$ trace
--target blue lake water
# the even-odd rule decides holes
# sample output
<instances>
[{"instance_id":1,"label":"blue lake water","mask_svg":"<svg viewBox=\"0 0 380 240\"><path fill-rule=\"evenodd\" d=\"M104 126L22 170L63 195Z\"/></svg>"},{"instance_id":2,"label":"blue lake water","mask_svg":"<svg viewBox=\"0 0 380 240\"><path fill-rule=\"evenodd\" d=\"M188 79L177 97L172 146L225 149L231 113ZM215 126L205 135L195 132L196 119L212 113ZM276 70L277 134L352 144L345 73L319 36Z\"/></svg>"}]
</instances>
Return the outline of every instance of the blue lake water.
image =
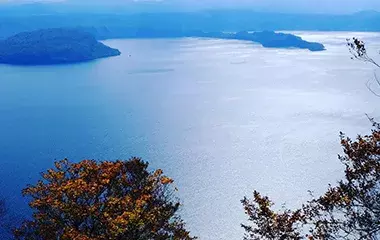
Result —
<instances>
[{"instance_id":1,"label":"blue lake water","mask_svg":"<svg viewBox=\"0 0 380 240\"><path fill-rule=\"evenodd\" d=\"M174 178L180 190L178 194L184 204L181 212L193 234L203 239L241 239L243 234L240 224L246 220L239 200L250 195L254 189L270 195L279 205L296 206L308 197L308 190L320 192L341 176L341 167L336 156L341 152L339 144L339 130L352 136L369 131L370 125L364 113L380 118L380 100L368 91L364 83L374 75L372 66L351 60L344 43L346 37L363 36L374 55L380 47L379 43L380 35L372 33L300 33L306 39L317 40L326 44L327 52L312 52L303 50L265 49L250 42L200 39L110 40L104 42L122 51L122 56L73 65L22 67L0 65L0 181L1 193L7 200L13 215L28 214L27 200L21 197L20 189L37 180L40 172L52 166L53 162L66 157L74 161L85 159L127 159L132 156L139 156L150 162L152 168L162 168L166 174Z\"/></svg>"}]
</instances>

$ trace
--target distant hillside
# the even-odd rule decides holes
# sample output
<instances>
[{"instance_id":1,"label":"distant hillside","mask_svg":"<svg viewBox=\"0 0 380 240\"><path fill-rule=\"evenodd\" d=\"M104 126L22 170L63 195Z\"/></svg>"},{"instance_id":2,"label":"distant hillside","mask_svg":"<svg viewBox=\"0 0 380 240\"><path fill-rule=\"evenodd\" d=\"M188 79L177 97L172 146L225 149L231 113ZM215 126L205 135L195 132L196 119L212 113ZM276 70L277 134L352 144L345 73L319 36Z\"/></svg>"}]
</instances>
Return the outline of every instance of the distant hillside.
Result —
<instances>
[{"instance_id":1,"label":"distant hillside","mask_svg":"<svg viewBox=\"0 0 380 240\"><path fill-rule=\"evenodd\" d=\"M54 28L52 29L46 29L19 33L0 42L0 63L23 65L44 65L66 63L73 63L93 60L95 59L120 55L119 50L111 48L97 41L96 38L89 33L75 29Z\"/></svg>"},{"instance_id":2,"label":"distant hillside","mask_svg":"<svg viewBox=\"0 0 380 240\"><path fill-rule=\"evenodd\" d=\"M277 33L273 31L265 31L253 32L241 31L236 33L214 32L192 31L155 31L151 29L145 29L134 33L136 35L131 35L128 37L149 38L156 38L179 37L200 37L209 38L228 39L248 41L255 42L260 44L264 47L269 48L292 48L307 49L311 51L322 51L326 49L323 44L315 42L309 42L304 40L300 37L296 36L292 34L281 33Z\"/></svg>"},{"instance_id":3,"label":"distant hillside","mask_svg":"<svg viewBox=\"0 0 380 240\"><path fill-rule=\"evenodd\" d=\"M294 48L307 49L311 51L322 51L326 49L323 44L315 42L309 42L304 40L300 37L296 36L292 34L278 33L271 31L264 31L262 32L255 32L251 33L247 32L239 32L235 34L230 34L226 36L232 39L245 40L256 42L262 44L263 47L272 48Z\"/></svg>"},{"instance_id":4,"label":"distant hillside","mask_svg":"<svg viewBox=\"0 0 380 240\"><path fill-rule=\"evenodd\" d=\"M132 33L148 27L153 27L157 31L176 31L180 30L187 31L201 30L207 32L218 32L227 31L231 32L244 31L279 31L283 30L296 31L302 30L313 31L380 31L380 13L373 11L360 12L356 14L342 15L316 14L265 13L246 10L214 10L194 12L134 12L130 10L98 9L91 11L91 7L87 11L83 9L58 7L54 5L27 5L3 7L0 3L0 39L25 31L31 31L43 28L74 27L95 28L98 39L123 37Z\"/></svg>"}]
</instances>

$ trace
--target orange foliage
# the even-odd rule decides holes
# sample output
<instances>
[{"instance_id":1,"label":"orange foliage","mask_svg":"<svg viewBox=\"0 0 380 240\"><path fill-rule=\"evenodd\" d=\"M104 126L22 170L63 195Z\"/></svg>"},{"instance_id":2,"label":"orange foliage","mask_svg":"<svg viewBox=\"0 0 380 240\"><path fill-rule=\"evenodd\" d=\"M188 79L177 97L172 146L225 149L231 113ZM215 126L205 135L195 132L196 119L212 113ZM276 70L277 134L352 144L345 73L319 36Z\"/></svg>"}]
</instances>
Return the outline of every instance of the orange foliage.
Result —
<instances>
[{"instance_id":1,"label":"orange foliage","mask_svg":"<svg viewBox=\"0 0 380 240\"><path fill-rule=\"evenodd\" d=\"M36 185L32 185L23 190L23 194L32 198L29 206L34 209L33 220L25 222L23 226L15 231L16 239L34 239L49 240L56 239L67 240L74 239L78 240L161 239L193 239L186 230L183 221L176 213L181 203L172 198L171 186L173 180L163 175L163 170L158 170L152 173L147 171L148 164L136 157L128 161L120 161L112 162L106 161L98 163L92 160L85 160L79 163L71 163L66 159L55 163L55 167L42 174L42 179Z\"/></svg>"},{"instance_id":2,"label":"orange foliage","mask_svg":"<svg viewBox=\"0 0 380 240\"><path fill-rule=\"evenodd\" d=\"M242 203L251 224L242 226L246 231L245 240L266 240L282 239L286 240L317 239L323 240L330 239L351 239L356 240L363 239L370 240L379 238L380 234L380 125L371 119L374 128L370 134L365 136L358 136L353 140L341 134L341 144L345 154L338 157L345 167L343 179L334 186L330 185L326 192L318 197L311 196L311 200L303 204L301 208L296 210L283 209L279 211L273 211L273 204L268 197L262 196L255 191L252 199L243 198Z\"/></svg>"}]
</instances>

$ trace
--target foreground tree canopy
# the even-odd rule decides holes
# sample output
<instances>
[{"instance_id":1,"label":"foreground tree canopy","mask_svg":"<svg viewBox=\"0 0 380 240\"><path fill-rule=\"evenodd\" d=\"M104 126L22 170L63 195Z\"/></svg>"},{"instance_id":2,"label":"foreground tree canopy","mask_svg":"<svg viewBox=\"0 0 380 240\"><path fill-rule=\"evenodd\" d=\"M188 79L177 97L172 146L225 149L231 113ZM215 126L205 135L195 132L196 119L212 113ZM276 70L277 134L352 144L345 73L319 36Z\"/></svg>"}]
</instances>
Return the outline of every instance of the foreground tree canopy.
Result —
<instances>
[{"instance_id":1,"label":"foreground tree canopy","mask_svg":"<svg viewBox=\"0 0 380 240\"><path fill-rule=\"evenodd\" d=\"M185 228L185 224L177 213L180 204L173 196L172 184L173 180L163 175L162 169L151 173L147 171L148 164L137 158L133 158L128 161L104 162L98 162L90 160L86 160L79 163L71 163L65 160L55 163L55 167L42 174L42 179L35 185L28 186L22 193L31 198L30 206L34 211L32 220L26 222L14 232L17 239L34 239L49 240L58 239L67 240L71 239L84 240L129 240L168 239L194 239Z\"/></svg>"},{"instance_id":2,"label":"foreground tree canopy","mask_svg":"<svg viewBox=\"0 0 380 240\"><path fill-rule=\"evenodd\" d=\"M252 200L246 198L242 200L246 213L249 217L250 225L242 225L246 231L246 235L245 239L268 239L272 240L287 239L357 239L370 240L380 239L380 125L373 122L374 129L370 135L362 136L358 136L355 141L341 134L341 143L343 147L344 153L339 159L345 167L345 176L343 180L339 181L337 185L329 188L325 194L306 203L300 209L294 210L283 210L279 212L272 209L273 204L268 197L262 196L256 191Z\"/></svg>"}]
</instances>

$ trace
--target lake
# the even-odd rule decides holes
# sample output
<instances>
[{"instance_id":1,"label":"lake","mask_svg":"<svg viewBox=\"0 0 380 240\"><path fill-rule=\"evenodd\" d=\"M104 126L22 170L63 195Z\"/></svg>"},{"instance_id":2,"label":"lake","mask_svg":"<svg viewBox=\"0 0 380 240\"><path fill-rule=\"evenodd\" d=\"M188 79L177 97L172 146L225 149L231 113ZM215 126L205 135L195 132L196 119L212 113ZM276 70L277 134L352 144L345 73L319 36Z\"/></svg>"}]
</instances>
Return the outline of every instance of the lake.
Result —
<instances>
[{"instance_id":1,"label":"lake","mask_svg":"<svg viewBox=\"0 0 380 240\"><path fill-rule=\"evenodd\" d=\"M22 67L0 65L0 186L13 215L28 214L27 199L22 199L20 191L29 183L35 183L41 171L53 166L53 162L67 157L73 161L85 159L112 160L139 156L150 162L152 169L160 168L175 180L183 206L181 213L193 234L203 239L242 239L243 232L239 225L247 220L239 200L246 196L251 196L254 189L270 195L280 208L282 203L295 208L308 198L308 190L320 193L342 176L342 168L336 156L341 152L338 133L342 131L353 137L359 133L368 133L371 126L365 114L380 119L380 100L366 88L366 82L373 77L374 67L351 59L344 42L347 37L358 36L366 40L371 53L375 56L380 48L380 33L349 33L297 32L306 39L320 41L326 45L327 51L318 52L290 49L265 49L258 45L242 41L205 39L107 40L106 44L121 50L122 56L73 65Z\"/></svg>"}]
</instances>

